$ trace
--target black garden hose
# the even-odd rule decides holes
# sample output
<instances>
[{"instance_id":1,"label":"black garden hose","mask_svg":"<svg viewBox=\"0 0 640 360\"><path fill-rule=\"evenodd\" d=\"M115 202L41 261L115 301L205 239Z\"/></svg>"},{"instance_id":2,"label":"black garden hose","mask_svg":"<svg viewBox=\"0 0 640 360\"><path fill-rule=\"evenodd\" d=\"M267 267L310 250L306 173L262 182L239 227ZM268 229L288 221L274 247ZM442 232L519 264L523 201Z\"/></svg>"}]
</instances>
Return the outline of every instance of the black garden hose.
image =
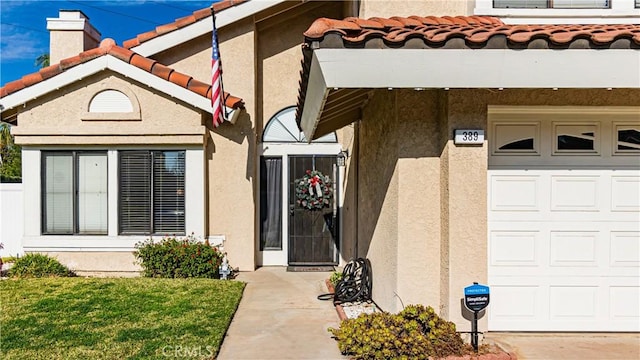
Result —
<instances>
[{"instance_id":1,"label":"black garden hose","mask_svg":"<svg viewBox=\"0 0 640 360\"><path fill-rule=\"evenodd\" d=\"M336 285L334 294L323 294L318 296L318 300L328 300L333 296L334 305L348 302L363 301L368 301L372 300L372 276L370 263L368 259L358 258L348 262L345 267L342 274L342 278Z\"/></svg>"}]
</instances>

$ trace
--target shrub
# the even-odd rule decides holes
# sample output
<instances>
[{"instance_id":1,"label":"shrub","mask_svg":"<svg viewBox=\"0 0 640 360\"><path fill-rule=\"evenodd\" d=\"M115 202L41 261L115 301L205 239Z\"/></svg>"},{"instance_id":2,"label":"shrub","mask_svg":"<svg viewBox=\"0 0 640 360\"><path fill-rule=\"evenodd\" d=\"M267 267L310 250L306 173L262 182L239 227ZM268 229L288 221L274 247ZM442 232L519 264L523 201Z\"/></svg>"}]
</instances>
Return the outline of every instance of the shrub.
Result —
<instances>
[{"instance_id":1,"label":"shrub","mask_svg":"<svg viewBox=\"0 0 640 360\"><path fill-rule=\"evenodd\" d=\"M438 358L453 355L459 356L470 351L470 346L465 344L461 337L456 331L454 323L441 319L435 312L433 308L420 305L410 305L398 314L392 314L384 312L369 314L362 314L357 318L344 320L339 329L330 328L329 330L338 342L338 347L342 353L354 359L428 359L432 357Z\"/></svg>"},{"instance_id":2,"label":"shrub","mask_svg":"<svg viewBox=\"0 0 640 360\"><path fill-rule=\"evenodd\" d=\"M149 239L143 242L136 244L136 250L135 255L140 262L143 269L143 275L147 277L174 278L219 278L219 269L223 256L217 249L213 247L206 240L204 243L197 241L193 236L189 236L182 239L174 237L165 237L161 241L156 243Z\"/></svg>"},{"instance_id":3,"label":"shrub","mask_svg":"<svg viewBox=\"0 0 640 360\"><path fill-rule=\"evenodd\" d=\"M329 280L334 287L335 288L340 280L342 280L343 274L343 273L338 271L334 271L331 275L329 279Z\"/></svg>"},{"instance_id":4,"label":"shrub","mask_svg":"<svg viewBox=\"0 0 640 360\"><path fill-rule=\"evenodd\" d=\"M9 277L34 277L38 278L43 277L66 277L75 276L74 273L56 259L44 254L30 253L19 258L14 262L13 266L9 271Z\"/></svg>"}]
</instances>

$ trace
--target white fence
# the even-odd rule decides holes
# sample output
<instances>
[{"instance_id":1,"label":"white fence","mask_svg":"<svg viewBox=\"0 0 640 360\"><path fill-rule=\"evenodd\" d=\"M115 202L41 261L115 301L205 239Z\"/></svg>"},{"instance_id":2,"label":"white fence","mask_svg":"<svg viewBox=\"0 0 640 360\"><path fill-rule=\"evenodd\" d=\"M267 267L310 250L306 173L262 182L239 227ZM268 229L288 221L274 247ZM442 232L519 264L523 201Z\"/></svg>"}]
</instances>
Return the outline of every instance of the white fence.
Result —
<instances>
[{"instance_id":1,"label":"white fence","mask_svg":"<svg viewBox=\"0 0 640 360\"><path fill-rule=\"evenodd\" d=\"M0 241L3 245L5 249L0 249L0 256L15 256L16 254L23 255L22 245L23 227L23 186L19 183L0 183Z\"/></svg>"}]
</instances>

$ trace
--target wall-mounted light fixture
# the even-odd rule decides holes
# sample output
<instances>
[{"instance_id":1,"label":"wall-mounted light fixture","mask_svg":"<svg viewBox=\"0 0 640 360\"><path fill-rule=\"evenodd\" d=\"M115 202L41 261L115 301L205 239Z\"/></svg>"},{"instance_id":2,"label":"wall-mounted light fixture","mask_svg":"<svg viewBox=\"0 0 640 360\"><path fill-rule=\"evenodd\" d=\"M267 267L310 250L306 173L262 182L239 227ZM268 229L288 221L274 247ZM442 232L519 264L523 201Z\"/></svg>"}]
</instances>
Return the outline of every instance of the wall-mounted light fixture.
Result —
<instances>
[{"instance_id":1,"label":"wall-mounted light fixture","mask_svg":"<svg viewBox=\"0 0 640 360\"><path fill-rule=\"evenodd\" d=\"M342 167L346 165L346 159L348 156L348 152L344 150L337 154L337 165Z\"/></svg>"}]
</instances>

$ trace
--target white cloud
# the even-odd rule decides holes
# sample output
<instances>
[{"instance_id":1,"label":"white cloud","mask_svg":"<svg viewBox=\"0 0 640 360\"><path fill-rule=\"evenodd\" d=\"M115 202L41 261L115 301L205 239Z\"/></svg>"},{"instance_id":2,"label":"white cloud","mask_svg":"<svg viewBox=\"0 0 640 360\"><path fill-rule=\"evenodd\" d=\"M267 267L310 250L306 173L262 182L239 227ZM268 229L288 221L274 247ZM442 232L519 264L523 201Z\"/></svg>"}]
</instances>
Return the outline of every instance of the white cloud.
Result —
<instances>
[{"instance_id":1,"label":"white cloud","mask_svg":"<svg viewBox=\"0 0 640 360\"><path fill-rule=\"evenodd\" d=\"M0 56L3 62L28 59L33 59L33 62L41 54L48 52L48 44L44 43L34 33L18 29L10 29L12 26L2 25L0 32Z\"/></svg>"}]
</instances>

